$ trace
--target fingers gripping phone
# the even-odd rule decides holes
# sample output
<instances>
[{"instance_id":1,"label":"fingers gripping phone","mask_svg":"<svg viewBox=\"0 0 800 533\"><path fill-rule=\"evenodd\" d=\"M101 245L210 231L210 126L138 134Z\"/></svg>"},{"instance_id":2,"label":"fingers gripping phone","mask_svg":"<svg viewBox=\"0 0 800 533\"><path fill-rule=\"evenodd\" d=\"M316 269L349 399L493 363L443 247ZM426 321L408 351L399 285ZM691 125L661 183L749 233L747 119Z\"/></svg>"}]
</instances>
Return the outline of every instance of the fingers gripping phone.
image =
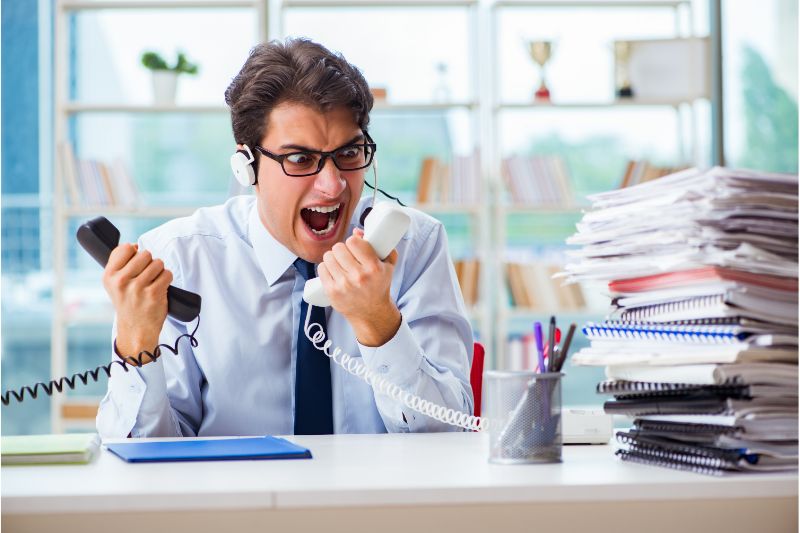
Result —
<instances>
[{"instance_id":1,"label":"fingers gripping phone","mask_svg":"<svg viewBox=\"0 0 800 533\"><path fill-rule=\"evenodd\" d=\"M410 218L403 208L388 202L381 202L374 207L366 218L364 225L364 238L372 247L381 260L385 259L397 245L410 226ZM305 283L303 298L307 303L319 307L328 307L330 303L324 291L320 278L312 278Z\"/></svg>"},{"instance_id":2,"label":"fingers gripping phone","mask_svg":"<svg viewBox=\"0 0 800 533\"><path fill-rule=\"evenodd\" d=\"M77 240L81 245L101 266L105 267L112 251L119 244L120 234L118 229L108 220L101 216L90 220L80 226L77 232ZM168 314L178 320L185 322L193 321L199 315L201 307L201 297L197 294L170 285L167 290L168 308Z\"/></svg>"}]
</instances>

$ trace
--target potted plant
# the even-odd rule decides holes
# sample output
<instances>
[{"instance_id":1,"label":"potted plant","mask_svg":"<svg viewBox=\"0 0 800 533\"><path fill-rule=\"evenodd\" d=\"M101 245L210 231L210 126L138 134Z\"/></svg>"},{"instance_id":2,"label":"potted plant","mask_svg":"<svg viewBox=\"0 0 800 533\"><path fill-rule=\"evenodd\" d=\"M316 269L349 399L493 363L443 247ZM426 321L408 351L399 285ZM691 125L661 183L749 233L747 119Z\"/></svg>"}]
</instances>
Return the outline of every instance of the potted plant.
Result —
<instances>
[{"instance_id":1,"label":"potted plant","mask_svg":"<svg viewBox=\"0 0 800 533\"><path fill-rule=\"evenodd\" d=\"M198 71L198 66L187 59L184 53L179 52L174 66L170 67L161 55L155 52L147 51L142 54L141 60L142 64L152 72L154 100L156 104L171 105L175 103L175 98L177 86L177 77L182 73L195 75Z\"/></svg>"}]
</instances>

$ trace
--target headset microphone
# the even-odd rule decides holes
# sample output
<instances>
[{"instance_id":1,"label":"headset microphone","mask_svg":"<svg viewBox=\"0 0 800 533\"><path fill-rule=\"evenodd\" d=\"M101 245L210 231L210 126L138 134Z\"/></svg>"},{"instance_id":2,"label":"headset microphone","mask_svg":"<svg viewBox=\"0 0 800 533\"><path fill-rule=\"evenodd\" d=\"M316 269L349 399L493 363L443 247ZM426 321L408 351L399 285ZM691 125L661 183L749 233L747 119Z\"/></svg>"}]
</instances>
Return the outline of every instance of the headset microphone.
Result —
<instances>
[{"instance_id":1,"label":"headset microphone","mask_svg":"<svg viewBox=\"0 0 800 533\"><path fill-rule=\"evenodd\" d=\"M230 158L230 165L236 180L244 187L256 184L256 177L255 170L252 164L255 159L251 150L247 145L242 145L242 149L237 150Z\"/></svg>"},{"instance_id":2,"label":"headset microphone","mask_svg":"<svg viewBox=\"0 0 800 533\"><path fill-rule=\"evenodd\" d=\"M373 197L371 206L366 208L362 213L359 220L362 227L365 225L366 218L370 213L375 205L377 192L379 192L386 197L396 201L400 206L406 207L406 205L396 197L390 195L378 187L377 168L377 156L373 160L372 164L374 179L374 186L365 181L365 185L373 189Z\"/></svg>"}]
</instances>

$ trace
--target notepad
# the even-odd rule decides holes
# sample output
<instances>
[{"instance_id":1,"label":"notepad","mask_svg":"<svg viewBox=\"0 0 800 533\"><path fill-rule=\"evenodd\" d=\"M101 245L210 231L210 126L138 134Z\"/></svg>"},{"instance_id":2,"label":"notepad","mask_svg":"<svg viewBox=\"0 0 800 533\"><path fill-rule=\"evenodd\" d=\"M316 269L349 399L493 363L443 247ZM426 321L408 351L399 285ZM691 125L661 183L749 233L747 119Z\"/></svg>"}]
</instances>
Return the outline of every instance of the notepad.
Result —
<instances>
[{"instance_id":1,"label":"notepad","mask_svg":"<svg viewBox=\"0 0 800 533\"><path fill-rule=\"evenodd\" d=\"M297 459L312 458L311 451L281 438L269 436L257 437L214 439L187 439L171 441L159 441L141 442L131 441L106 444L109 450L127 462L159 462L182 461L282 459Z\"/></svg>"},{"instance_id":2,"label":"notepad","mask_svg":"<svg viewBox=\"0 0 800 533\"><path fill-rule=\"evenodd\" d=\"M45 435L4 436L0 440L0 448L2 452L2 465L25 464L64 464L87 463L91 460L99 445L99 437L95 434L53 434Z\"/></svg>"}]
</instances>

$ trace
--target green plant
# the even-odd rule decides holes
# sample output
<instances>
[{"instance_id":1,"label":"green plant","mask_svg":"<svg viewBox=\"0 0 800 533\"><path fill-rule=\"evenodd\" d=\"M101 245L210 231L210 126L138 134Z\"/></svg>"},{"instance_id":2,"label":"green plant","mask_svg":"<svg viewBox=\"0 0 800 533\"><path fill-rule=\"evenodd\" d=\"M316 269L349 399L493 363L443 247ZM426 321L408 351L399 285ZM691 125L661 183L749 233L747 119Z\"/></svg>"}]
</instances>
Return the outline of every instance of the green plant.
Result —
<instances>
[{"instance_id":1,"label":"green plant","mask_svg":"<svg viewBox=\"0 0 800 533\"><path fill-rule=\"evenodd\" d=\"M177 60L174 66L170 67L161 55L155 52L147 51L142 54L141 59L142 64L147 68L154 71L161 70L171 71L176 73L197 74L198 70L198 65L189 61L183 52L179 52L177 56Z\"/></svg>"}]
</instances>

